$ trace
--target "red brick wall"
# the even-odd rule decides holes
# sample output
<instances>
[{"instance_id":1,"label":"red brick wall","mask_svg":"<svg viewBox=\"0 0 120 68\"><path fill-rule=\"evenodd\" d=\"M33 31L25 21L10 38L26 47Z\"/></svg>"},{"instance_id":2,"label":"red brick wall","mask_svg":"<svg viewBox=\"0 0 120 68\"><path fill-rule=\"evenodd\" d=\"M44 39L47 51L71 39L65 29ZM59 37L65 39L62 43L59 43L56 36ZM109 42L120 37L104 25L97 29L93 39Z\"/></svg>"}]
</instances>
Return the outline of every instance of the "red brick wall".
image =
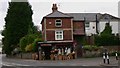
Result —
<instances>
[{"instance_id":1,"label":"red brick wall","mask_svg":"<svg viewBox=\"0 0 120 68\"><path fill-rule=\"evenodd\" d=\"M63 40L61 41L65 40L63 41L72 40L71 30L64 30L63 33ZM55 31L46 31L47 42L48 41L56 41L55 38Z\"/></svg>"},{"instance_id":2,"label":"red brick wall","mask_svg":"<svg viewBox=\"0 0 120 68\"><path fill-rule=\"evenodd\" d=\"M85 33L85 28L84 30L85 25L84 27L84 22L80 21L82 22L78 21L74 21L73 24L73 28L74 32L73 30L74 34L84 35ZM75 30L76 30L76 31L75 32Z\"/></svg>"},{"instance_id":3,"label":"red brick wall","mask_svg":"<svg viewBox=\"0 0 120 68\"><path fill-rule=\"evenodd\" d=\"M65 31L64 32L64 36L63 34L64 40L72 40L72 37L71 30L67 30Z\"/></svg>"},{"instance_id":4,"label":"red brick wall","mask_svg":"<svg viewBox=\"0 0 120 68\"><path fill-rule=\"evenodd\" d=\"M42 32L42 39L44 42L45 38L45 34L43 30Z\"/></svg>"},{"instance_id":5,"label":"red brick wall","mask_svg":"<svg viewBox=\"0 0 120 68\"><path fill-rule=\"evenodd\" d=\"M70 29L71 27L71 18L46 18L46 29L50 29L48 30L46 30L46 37L48 41L55 41L55 29ZM79 22L81 21L74 21L73 24L73 30L80 29L76 31L73 31L75 33L76 32L76 34L80 35L84 35L85 33L84 26L84 22L83 21ZM63 34L64 32L63 39L64 37L64 41L68 40L72 40L72 31L71 30L64 30ZM62 26L60 27L56 27L55 24L55 20L57 19L61 19L62 21ZM42 23L42 30L44 30L44 20ZM45 32L43 32L43 41L45 38Z\"/></svg>"},{"instance_id":6,"label":"red brick wall","mask_svg":"<svg viewBox=\"0 0 120 68\"><path fill-rule=\"evenodd\" d=\"M55 39L55 31L46 31L46 35L47 41L54 41Z\"/></svg>"},{"instance_id":7,"label":"red brick wall","mask_svg":"<svg viewBox=\"0 0 120 68\"><path fill-rule=\"evenodd\" d=\"M55 20L58 19L59 19L61 18L56 18L54 19L53 17L52 19L48 18L46 20L46 29L50 29L63 28L71 28L71 19L70 18L66 19L65 20L64 18L60 20L62 20L62 27L56 27L55 24ZM50 23L51 21L51 25Z\"/></svg>"},{"instance_id":8,"label":"red brick wall","mask_svg":"<svg viewBox=\"0 0 120 68\"><path fill-rule=\"evenodd\" d=\"M46 39L47 41L57 41L55 40L55 31L56 29L62 29L63 30L63 40L60 41L67 41L67 40L72 40L72 31L71 30L68 30L69 29L71 28L71 18L46 18L46 28L47 30L46 30ZM62 26L61 27L57 27L55 26L55 21L56 19L61 19L62 20ZM42 30L44 30L44 22L42 22ZM43 32L43 40L45 39L45 32ZM67 29L67 30L66 30Z\"/></svg>"},{"instance_id":9,"label":"red brick wall","mask_svg":"<svg viewBox=\"0 0 120 68\"><path fill-rule=\"evenodd\" d=\"M74 21L73 24L73 28L76 29L84 29L84 22L80 21L82 22L78 21Z\"/></svg>"}]
</instances>

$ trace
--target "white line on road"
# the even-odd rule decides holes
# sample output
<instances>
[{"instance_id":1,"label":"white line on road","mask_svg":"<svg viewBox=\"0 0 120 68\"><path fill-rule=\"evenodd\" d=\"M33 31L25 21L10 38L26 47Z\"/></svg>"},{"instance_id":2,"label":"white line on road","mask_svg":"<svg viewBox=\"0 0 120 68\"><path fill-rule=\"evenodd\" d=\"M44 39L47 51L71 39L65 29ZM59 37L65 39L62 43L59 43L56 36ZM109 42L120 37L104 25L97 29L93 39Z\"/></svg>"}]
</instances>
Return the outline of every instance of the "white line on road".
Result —
<instances>
[{"instance_id":1,"label":"white line on road","mask_svg":"<svg viewBox=\"0 0 120 68\"><path fill-rule=\"evenodd\" d=\"M2 63L1 65L6 66L13 66L11 65Z\"/></svg>"},{"instance_id":2,"label":"white line on road","mask_svg":"<svg viewBox=\"0 0 120 68\"><path fill-rule=\"evenodd\" d=\"M29 66L31 65L27 65L14 63L3 62L2 65L7 66Z\"/></svg>"}]
</instances>

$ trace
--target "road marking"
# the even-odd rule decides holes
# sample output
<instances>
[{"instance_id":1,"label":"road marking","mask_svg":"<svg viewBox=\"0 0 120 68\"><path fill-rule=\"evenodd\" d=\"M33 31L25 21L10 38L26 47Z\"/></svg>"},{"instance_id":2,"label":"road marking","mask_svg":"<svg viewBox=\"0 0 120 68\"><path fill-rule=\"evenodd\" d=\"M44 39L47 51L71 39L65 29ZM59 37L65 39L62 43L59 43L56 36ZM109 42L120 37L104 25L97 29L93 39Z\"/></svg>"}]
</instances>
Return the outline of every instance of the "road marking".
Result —
<instances>
[{"instance_id":1,"label":"road marking","mask_svg":"<svg viewBox=\"0 0 120 68\"><path fill-rule=\"evenodd\" d=\"M7 66L29 66L31 65L27 65L14 63L3 62L2 65Z\"/></svg>"},{"instance_id":2,"label":"road marking","mask_svg":"<svg viewBox=\"0 0 120 68\"><path fill-rule=\"evenodd\" d=\"M13 66L11 65L2 63L3 66Z\"/></svg>"}]
</instances>

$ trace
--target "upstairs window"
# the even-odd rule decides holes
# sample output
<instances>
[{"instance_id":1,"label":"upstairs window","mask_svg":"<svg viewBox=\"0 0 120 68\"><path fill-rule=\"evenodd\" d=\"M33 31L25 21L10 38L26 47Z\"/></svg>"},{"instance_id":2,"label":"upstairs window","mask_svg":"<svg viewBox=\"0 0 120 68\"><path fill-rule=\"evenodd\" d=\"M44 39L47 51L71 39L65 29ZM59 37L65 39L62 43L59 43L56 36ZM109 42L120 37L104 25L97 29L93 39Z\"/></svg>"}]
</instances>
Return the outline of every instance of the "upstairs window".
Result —
<instances>
[{"instance_id":1,"label":"upstairs window","mask_svg":"<svg viewBox=\"0 0 120 68\"><path fill-rule=\"evenodd\" d=\"M88 22L85 23L85 28L88 29L89 29L90 25L90 23Z\"/></svg>"},{"instance_id":2,"label":"upstairs window","mask_svg":"<svg viewBox=\"0 0 120 68\"><path fill-rule=\"evenodd\" d=\"M56 30L55 33L55 40L63 40L63 30Z\"/></svg>"},{"instance_id":3,"label":"upstairs window","mask_svg":"<svg viewBox=\"0 0 120 68\"><path fill-rule=\"evenodd\" d=\"M61 27L62 25L62 20L58 19L56 20L55 21L55 26L57 27Z\"/></svg>"}]
</instances>

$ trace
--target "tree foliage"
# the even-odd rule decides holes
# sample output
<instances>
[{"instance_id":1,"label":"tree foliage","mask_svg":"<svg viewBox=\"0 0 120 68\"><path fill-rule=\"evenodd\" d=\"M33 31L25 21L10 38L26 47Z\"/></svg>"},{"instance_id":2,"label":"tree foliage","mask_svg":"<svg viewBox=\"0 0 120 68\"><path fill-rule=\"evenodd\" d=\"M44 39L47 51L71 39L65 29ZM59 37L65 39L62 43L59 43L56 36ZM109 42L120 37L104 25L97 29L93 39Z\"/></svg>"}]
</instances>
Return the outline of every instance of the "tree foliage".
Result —
<instances>
[{"instance_id":1,"label":"tree foliage","mask_svg":"<svg viewBox=\"0 0 120 68\"><path fill-rule=\"evenodd\" d=\"M37 49L37 42L42 42L42 39L40 38L36 38L33 43L33 52L36 52L37 51L36 47Z\"/></svg>"},{"instance_id":2,"label":"tree foliage","mask_svg":"<svg viewBox=\"0 0 120 68\"><path fill-rule=\"evenodd\" d=\"M25 49L26 52L31 52L33 50L33 46L34 45L30 44L26 46Z\"/></svg>"},{"instance_id":3,"label":"tree foliage","mask_svg":"<svg viewBox=\"0 0 120 68\"><path fill-rule=\"evenodd\" d=\"M112 29L110 25L108 24L110 23L106 23L105 28L103 31L103 33L102 31L100 35L103 36L111 36L112 34Z\"/></svg>"},{"instance_id":4,"label":"tree foliage","mask_svg":"<svg viewBox=\"0 0 120 68\"><path fill-rule=\"evenodd\" d=\"M4 37L4 47L3 47L6 54L11 54L11 52L16 46L17 45L18 45L20 38L21 38L28 34L33 28L32 15L33 13L31 9L31 5L27 2L9 2L9 6L6 17L5 18L5 22Z\"/></svg>"},{"instance_id":5,"label":"tree foliage","mask_svg":"<svg viewBox=\"0 0 120 68\"><path fill-rule=\"evenodd\" d=\"M32 44L36 38L39 38L39 36L35 34L29 34L25 36L20 39L20 43L19 44L22 52L26 52L25 51L26 46Z\"/></svg>"},{"instance_id":6,"label":"tree foliage","mask_svg":"<svg viewBox=\"0 0 120 68\"><path fill-rule=\"evenodd\" d=\"M107 22L105 28L103 31L103 32L100 33L100 35L96 35L95 37L95 41L96 45L103 45L101 46L108 45L119 45L120 40L118 36L116 36L112 35L112 28L111 27Z\"/></svg>"}]
</instances>

